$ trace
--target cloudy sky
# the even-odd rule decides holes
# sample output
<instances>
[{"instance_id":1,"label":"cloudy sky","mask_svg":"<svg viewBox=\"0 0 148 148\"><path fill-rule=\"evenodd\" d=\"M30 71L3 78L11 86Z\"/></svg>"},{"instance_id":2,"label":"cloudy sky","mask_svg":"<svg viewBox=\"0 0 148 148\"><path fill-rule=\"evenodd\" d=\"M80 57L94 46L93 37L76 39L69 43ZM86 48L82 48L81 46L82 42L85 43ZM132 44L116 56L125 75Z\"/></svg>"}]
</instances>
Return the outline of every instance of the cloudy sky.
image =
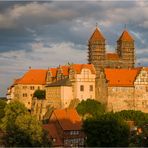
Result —
<instances>
[{"instance_id":1,"label":"cloudy sky","mask_svg":"<svg viewBox=\"0 0 148 148\"><path fill-rule=\"evenodd\" d=\"M97 22L100 29L106 38L107 42L107 51L112 52L116 47L116 41L123 31L125 24L134 38L136 43L137 63L141 63L141 65L148 66L148 3L146 0L114 1L109 0L95 1L61 1L37 1L39 2L31 1L0 1L0 96L5 96L7 87L13 83L13 80L22 76L27 71L29 66L33 68L45 68L58 66L60 64L65 64L69 62L78 63L87 63L87 41L94 30Z\"/></svg>"}]
</instances>

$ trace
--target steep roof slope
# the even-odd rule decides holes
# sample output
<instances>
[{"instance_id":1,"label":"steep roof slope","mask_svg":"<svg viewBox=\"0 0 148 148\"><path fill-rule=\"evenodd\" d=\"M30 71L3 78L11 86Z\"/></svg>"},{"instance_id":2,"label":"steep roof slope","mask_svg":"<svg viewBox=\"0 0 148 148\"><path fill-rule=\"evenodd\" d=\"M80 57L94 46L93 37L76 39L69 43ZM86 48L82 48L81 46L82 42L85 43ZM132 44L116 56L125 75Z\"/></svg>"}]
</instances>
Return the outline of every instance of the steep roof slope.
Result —
<instances>
[{"instance_id":1,"label":"steep roof slope","mask_svg":"<svg viewBox=\"0 0 148 148\"><path fill-rule=\"evenodd\" d=\"M96 28L89 40L89 42L93 42L98 40L105 41L105 38L98 28Z\"/></svg>"},{"instance_id":2,"label":"steep roof slope","mask_svg":"<svg viewBox=\"0 0 148 148\"><path fill-rule=\"evenodd\" d=\"M124 30L120 37L119 37L118 41L134 41L133 37L131 36L127 30Z\"/></svg>"},{"instance_id":3,"label":"steep roof slope","mask_svg":"<svg viewBox=\"0 0 148 148\"><path fill-rule=\"evenodd\" d=\"M94 64L74 64L70 67L74 69L77 74L80 74L82 69L85 68L90 70L92 74L95 74L95 69L93 65Z\"/></svg>"},{"instance_id":4,"label":"steep roof slope","mask_svg":"<svg viewBox=\"0 0 148 148\"><path fill-rule=\"evenodd\" d=\"M54 110L53 114L54 112L55 115L59 123L63 129L64 130L80 130L82 125L82 122L80 117L75 109L57 109L58 110Z\"/></svg>"},{"instance_id":5,"label":"steep roof slope","mask_svg":"<svg viewBox=\"0 0 148 148\"><path fill-rule=\"evenodd\" d=\"M24 74L24 76L16 81L16 84L35 84L42 85L46 83L46 79L47 71L49 70L39 69L30 69L29 71Z\"/></svg>"},{"instance_id":6,"label":"steep roof slope","mask_svg":"<svg viewBox=\"0 0 148 148\"><path fill-rule=\"evenodd\" d=\"M135 82L136 77L140 71L141 69L141 68L125 69L112 69L106 68L105 70L105 74L106 78L108 81L108 85L111 86L133 86L134 84L134 80Z\"/></svg>"}]
</instances>

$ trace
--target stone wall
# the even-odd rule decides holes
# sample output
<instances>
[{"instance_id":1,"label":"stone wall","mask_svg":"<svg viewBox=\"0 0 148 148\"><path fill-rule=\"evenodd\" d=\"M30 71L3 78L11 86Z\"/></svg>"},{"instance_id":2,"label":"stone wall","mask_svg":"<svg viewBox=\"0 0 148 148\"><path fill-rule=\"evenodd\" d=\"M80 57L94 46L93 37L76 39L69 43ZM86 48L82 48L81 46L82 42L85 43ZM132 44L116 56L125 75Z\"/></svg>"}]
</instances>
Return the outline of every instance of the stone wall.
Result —
<instances>
[{"instance_id":1,"label":"stone wall","mask_svg":"<svg viewBox=\"0 0 148 148\"><path fill-rule=\"evenodd\" d=\"M45 87L44 85L37 85L31 84L33 85L26 85L18 84L14 86L14 98L11 99L14 100L18 100L24 104L25 104L25 106L29 109L31 109L32 100L34 92L39 89L43 90Z\"/></svg>"},{"instance_id":2,"label":"stone wall","mask_svg":"<svg viewBox=\"0 0 148 148\"><path fill-rule=\"evenodd\" d=\"M108 98L107 107L108 111L113 111L117 112L115 111L127 110L134 109L135 100L134 99L134 87L108 87Z\"/></svg>"}]
</instances>

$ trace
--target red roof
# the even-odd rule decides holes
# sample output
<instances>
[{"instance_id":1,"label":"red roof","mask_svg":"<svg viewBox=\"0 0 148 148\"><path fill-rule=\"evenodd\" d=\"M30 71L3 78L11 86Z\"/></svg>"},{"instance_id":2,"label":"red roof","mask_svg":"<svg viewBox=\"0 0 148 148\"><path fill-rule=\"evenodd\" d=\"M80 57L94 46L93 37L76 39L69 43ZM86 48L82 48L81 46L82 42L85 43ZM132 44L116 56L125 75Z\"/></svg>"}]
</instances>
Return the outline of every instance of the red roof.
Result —
<instances>
[{"instance_id":1,"label":"red roof","mask_svg":"<svg viewBox=\"0 0 148 148\"><path fill-rule=\"evenodd\" d=\"M61 126L63 130L81 130L82 123L81 119L76 110L77 109L56 109L58 110L54 110L53 113L56 117L56 118Z\"/></svg>"},{"instance_id":2,"label":"red roof","mask_svg":"<svg viewBox=\"0 0 148 148\"><path fill-rule=\"evenodd\" d=\"M27 72L26 72L22 78L16 80L15 83L16 84L31 84L42 85L46 83L46 78L47 72L48 70L35 69L31 69Z\"/></svg>"},{"instance_id":3,"label":"red roof","mask_svg":"<svg viewBox=\"0 0 148 148\"><path fill-rule=\"evenodd\" d=\"M62 146L63 145L62 140L61 140L56 127L54 123L48 123L50 124L45 124L44 123L43 128L48 131L50 138L55 139L56 140L54 144L54 146Z\"/></svg>"},{"instance_id":4,"label":"red roof","mask_svg":"<svg viewBox=\"0 0 148 148\"><path fill-rule=\"evenodd\" d=\"M105 41L105 39L103 35L97 27L89 40L89 42L93 42L99 40Z\"/></svg>"},{"instance_id":5,"label":"red roof","mask_svg":"<svg viewBox=\"0 0 148 148\"><path fill-rule=\"evenodd\" d=\"M95 74L95 69L93 65L91 64L74 64L70 67L73 67L71 68L75 70L74 71L78 74L80 74L82 69L85 68L90 70L92 74Z\"/></svg>"},{"instance_id":6,"label":"red roof","mask_svg":"<svg viewBox=\"0 0 148 148\"><path fill-rule=\"evenodd\" d=\"M61 66L62 71L64 76L68 76L69 72L69 66Z\"/></svg>"},{"instance_id":7,"label":"red roof","mask_svg":"<svg viewBox=\"0 0 148 148\"><path fill-rule=\"evenodd\" d=\"M48 69L50 70L52 77L56 77L57 72L57 68L52 68Z\"/></svg>"},{"instance_id":8,"label":"red roof","mask_svg":"<svg viewBox=\"0 0 148 148\"><path fill-rule=\"evenodd\" d=\"M112 69L106 68L105 71L106 78L108 81L108 85L111 86L133 86L134 84L134 80L135 82L136 77L140 71L141 69L141 68L125 69Z\"/></svg>"},{"instance_id":9,"label":"red roof","mask_svg":"<svg viewBox=\"0 0 148 148\"><path fill-rule=\"evenodd\" d=\"M127 30L124 30L122 34L119 38L118 41L134 41L133 37L131 36Z\"/></svg>"},{"instance_id":10,"label":"red roof","mask_svg":"<svg viewBox=\"0 0 148 148\"><path fill-rule=\"evenodd\" d=\"M109 60L119 60L120 59L118 54L116 53L107 53L106 55L106 59Z\"/></svg>"}]
</instances>

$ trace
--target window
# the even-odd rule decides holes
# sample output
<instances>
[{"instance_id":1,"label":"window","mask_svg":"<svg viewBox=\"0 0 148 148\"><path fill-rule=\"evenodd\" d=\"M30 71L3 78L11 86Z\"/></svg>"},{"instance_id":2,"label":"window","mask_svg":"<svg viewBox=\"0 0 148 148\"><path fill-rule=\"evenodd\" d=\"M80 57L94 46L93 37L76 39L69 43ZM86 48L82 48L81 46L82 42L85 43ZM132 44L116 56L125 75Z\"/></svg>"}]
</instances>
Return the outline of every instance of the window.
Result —
<instances>
[{"instance_id":1,"label":"window","mask_svg":"<svg viewBox=\"0 0 148 148\"><path fill-rule=\"evenodd\" d=\"M80 85L80 91L84 91L84 85Z\"/></svg>"},{"instance_id":2,"label":"window","mask_svg":"<svg viewBox=\"0 0 148 148\"><path fill-rule=\"evenodd\" d=\"M26 89L27 87L28 86L23 86L23 89Z\"/></svg>"},{"instance_id":3,"label":"window","mask_svg":"<svg viewBox=\"0 0 148 148\"><path fill-rule=\"evenodd\" d=\"M23 97L27 97L27 93L23 93Z\"/></svg>"},{"instance_id":4,"label":"window","mask_svg":"<svg viewBox=\"0 0 148 148\"><path fill-rule=\"evenodd\" d=\"M89 90L92 91L93 91L93 85L90 85Z\"/></svg>"},{"instance_id":5,"label":"window","mask_svg":"<svg viewBox=\"0 0 148 148\"><path fill-rule=\"evenodd\" d=\"M34 86L30 86L30 89L33 90L34 90Z\"/></svg>"}]
</instances>

